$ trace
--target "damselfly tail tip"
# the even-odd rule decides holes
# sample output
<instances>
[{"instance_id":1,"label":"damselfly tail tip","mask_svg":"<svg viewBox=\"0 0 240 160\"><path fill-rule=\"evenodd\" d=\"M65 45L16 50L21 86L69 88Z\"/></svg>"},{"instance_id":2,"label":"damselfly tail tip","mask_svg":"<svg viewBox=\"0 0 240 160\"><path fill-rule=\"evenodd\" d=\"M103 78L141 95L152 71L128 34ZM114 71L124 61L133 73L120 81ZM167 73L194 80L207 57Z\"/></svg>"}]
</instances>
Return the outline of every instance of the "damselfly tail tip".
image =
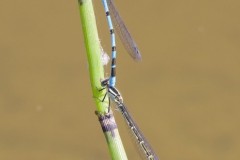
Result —
<instances>
[{"instance_id":1,"label":"damselfly tail tip","mask_svg":"<svg viewBox=\"0 0 240 160\"><path fill-rule=\"evenodd\" d=\"M141 62L142 60L141 54L138 54L135 58L134 56L134 60L137 62Z\"/></svg>"},{"instance_id":2,"label":"damselfly tail tip","mask_svg":"<svg viewBox=\"0 0 240 160\"><path fill-rule=\"evenodd\" d=\"M135 61L140 62L142 59L141 53L140 52L135 43L134 42L133 52L130 52L133 54L130 54Z\"/></svg>"}]
</instances>

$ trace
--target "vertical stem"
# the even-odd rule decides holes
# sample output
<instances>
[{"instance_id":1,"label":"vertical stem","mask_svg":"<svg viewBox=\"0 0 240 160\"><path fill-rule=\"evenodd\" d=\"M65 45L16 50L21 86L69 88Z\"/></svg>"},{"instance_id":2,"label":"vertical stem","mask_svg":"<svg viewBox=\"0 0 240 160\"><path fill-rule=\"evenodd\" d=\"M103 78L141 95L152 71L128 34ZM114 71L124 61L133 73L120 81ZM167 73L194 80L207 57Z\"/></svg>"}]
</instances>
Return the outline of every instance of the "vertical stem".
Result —
<instances>
[{"instance_id":1,"label":"vertical stem","mask_svg":"<svg viewBox=\"0 0 240 160\"><path fill-rule=\"evenodd\" d=\"M110 111L108 113L109 98L105 98L104 102L101 101L106 93L106 90L99 91L102 87L100 81L104 79L104 72L103 65L101 61L101 50L100 45L95 18L92 2L92 0L78 0L79 4L81 23L82 21L82 27L84 35L85 45L86 48L89 67L90 78L92 90L97 110L96 112L106 139L111 156L113 160L128 160L120 138L115 120Z\"/></svg>"},{"instance_id":2,"label":"vertical stem","mask_svg":"<svg viewBox=\"0 0 240 160\"><path fill-rule=\"evenodd\" d=\"M94 12L92 4L92 0L79 0L80 12L80 16L82 23L82 27L84 35L85 45L87 53L89 71L90 73L90 78L92 89L94 99L97 107L97 111L103 113L107 112L108 106L108 99L107 97L103 104L101 101L100 101L106 93L106 90L99 92L99 89L101 89L101 82L104 78L104 74L103 65L101 61L101 52L99 39L97 29Z\"/></svg>"}]
</instances>

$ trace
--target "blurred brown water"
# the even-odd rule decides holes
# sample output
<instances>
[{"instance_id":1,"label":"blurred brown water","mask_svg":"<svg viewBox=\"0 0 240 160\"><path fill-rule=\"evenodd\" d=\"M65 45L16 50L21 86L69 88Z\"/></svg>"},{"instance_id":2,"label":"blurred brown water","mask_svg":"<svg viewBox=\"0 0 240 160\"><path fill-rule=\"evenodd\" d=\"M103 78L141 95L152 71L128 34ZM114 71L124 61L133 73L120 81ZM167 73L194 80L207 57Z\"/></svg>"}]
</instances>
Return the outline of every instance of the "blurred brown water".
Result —
<instances>
[{"instance_id":1,"label":"blurred brown water","mask_svg":"<svg viewBox=\"0 0 240 160\"><path fill-rule=\"evenodd\" d=\"M238 160L240 156L240 128L239 124L240 84L240 10L240 2L236 0L224 1L192 1L188 0L178 1L135 0L128 2L115 0L118 9L141 50L143 58L142 63L134 63L122 47L118 41L117 85L122 94L129 109L155 150L162 159L193 160ZM105 140L94 112L95 108L90 87L86 55L83 39L77 1L61 1L51 0L33 1L29 0L18 1L0 0L0 160L7 160L79 160L110 159L107 149ZM102 45L106 51L110 52L110 41L103 8L100 1L94 0L98 27ZM129 159L139 159L131 142L120 114L116 112L117 120ZM109 73L108 66L105 71Z\"/></svg>"}]
</instances>

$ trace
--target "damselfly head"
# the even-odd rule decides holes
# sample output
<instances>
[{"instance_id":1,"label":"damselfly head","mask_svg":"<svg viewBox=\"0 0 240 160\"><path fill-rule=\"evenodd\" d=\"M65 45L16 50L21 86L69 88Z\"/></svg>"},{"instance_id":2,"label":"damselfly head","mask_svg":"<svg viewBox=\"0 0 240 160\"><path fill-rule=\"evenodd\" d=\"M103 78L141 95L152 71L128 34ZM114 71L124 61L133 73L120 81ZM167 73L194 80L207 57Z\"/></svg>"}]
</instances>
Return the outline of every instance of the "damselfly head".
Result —
<instances>
[{"instance_id":1,"label":"damselfly head","mask_svg":"<svg viewBox=\"0 0 240 160\"><path fill-rule=\"evenodd\" d=\"M111 99L117 103L119 104L123 103L123 99L120 92L114 87L110 87L109 85L108 92L108 93Z\"/></svg>"},{"instance_id":2,"label":"damselfly head","mask_svg":"<svg viewBox=\"0 0 240 160\"><path fill-rule=\"evenodd\" d=\"M108 86L109 82L109 78L105 79L101 81L101 86L103 87Z\"/></svg>"},{"instance_id":3,"label":"damselfly head","mask_svg":"<svg viewBox=\"0 0 240 160\"><path fill-rule=\"evenodd\" d=\"M123 103L123 99L121 95L119 95L116 99L115 101L118 103L122 103L121 104Z\"/></svg>"}]
</instances>

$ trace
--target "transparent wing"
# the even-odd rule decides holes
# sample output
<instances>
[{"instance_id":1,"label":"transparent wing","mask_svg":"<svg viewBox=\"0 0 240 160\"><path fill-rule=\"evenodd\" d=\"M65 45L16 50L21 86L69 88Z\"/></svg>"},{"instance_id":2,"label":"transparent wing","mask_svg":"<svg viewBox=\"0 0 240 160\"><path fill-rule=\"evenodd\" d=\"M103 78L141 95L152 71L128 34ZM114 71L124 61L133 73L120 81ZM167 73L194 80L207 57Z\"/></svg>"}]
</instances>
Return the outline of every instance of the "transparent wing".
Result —
<instances>
[{"instance_id":1,"label":"transparent wing","mask_svg":"<svg viewBox=\"0 0 240 160\"><path fill-rule=\"evenodd\" d=\"M139 61L141 60L141 55L139 50L135 42L127 29L127 28L119 14L113 2L113 0L107 0L108 5L109 7L111 18L112 18L115 29L120 38L122 43L129 54L134 60Z\"/></svg>"},{"instance_id":2,"label":"transparent wing","mask_svg":"<svg viewBox=\"0 0 240 160\"><path fill-rule=\"evenodd\" d=\"M123 103L117 103L118 106L128 126L132 133L135 137L136 142L140 148L141 148L143 152L140 152L142 156L143 157L144 157L148 160L159 160L156 154L153 150L150 144L146 139L141 131L129 113L126 107Z\"/></svg>"}]
</instances>

